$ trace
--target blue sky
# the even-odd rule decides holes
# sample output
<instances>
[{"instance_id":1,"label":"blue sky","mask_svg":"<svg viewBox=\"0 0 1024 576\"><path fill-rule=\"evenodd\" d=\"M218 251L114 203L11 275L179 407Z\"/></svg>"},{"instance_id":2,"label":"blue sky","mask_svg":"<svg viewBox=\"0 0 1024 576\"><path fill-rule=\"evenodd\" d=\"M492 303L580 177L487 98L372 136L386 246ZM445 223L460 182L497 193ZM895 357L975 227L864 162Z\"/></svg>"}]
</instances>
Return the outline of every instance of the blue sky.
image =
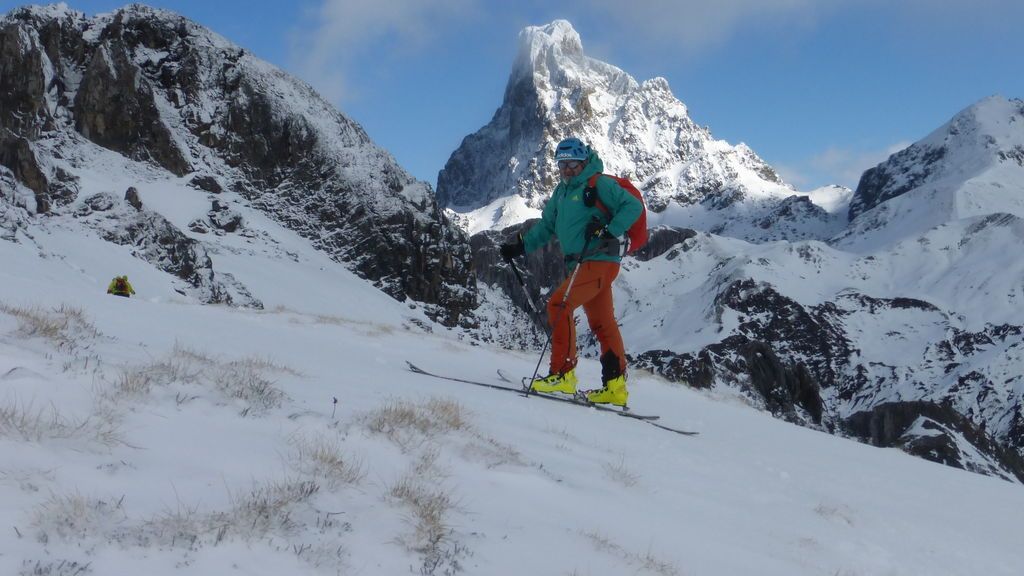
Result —
<instances>
[{"instance_id":1,"label":"blue sky","mask_svg":"<svg viewBox=\"0 0 1024 576\"><path fill-rule=\"evenodd\" d=\"M486 124L499 106L517 46L517 33L524 27L567 18L580 33L586 53L620 67L640 81L663 75L696 122L709 127L715 137L734 143L745 142L802 191L833 182L855 188L860 172L945 123L953 114L988 95L1024 98L1024 1L1008 0L628 0L494 2L481 0L305 0L288 2L249 0L153 1L148 4L177 11L311 83L395 156L414 175L431 183L461 139ZM91 15L123 6L126 2L74 0L67 5ZM0 1L4 13L21 3Z\"/></svg>"}]
</instances>

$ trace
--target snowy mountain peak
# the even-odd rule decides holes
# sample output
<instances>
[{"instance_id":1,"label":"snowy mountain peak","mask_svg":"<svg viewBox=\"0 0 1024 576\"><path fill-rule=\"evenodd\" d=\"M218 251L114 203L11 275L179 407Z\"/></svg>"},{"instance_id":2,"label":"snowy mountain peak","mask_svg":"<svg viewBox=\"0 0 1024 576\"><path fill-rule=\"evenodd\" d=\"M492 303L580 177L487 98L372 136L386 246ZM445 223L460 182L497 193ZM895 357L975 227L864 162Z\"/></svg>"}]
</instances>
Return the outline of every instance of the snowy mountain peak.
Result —
<instances>
[{"instance_id":1,"label":"snowy mountain peak","mask_svg":"<svg viewBox=\"0 0 1024 576\"><path fill-rule=\"evenodd\" d=\"M60 3L45 5L29 5L14 9L3 17L0 21L11 19L25 19L29 18L48 19L62 19L67 18L84 19L86 14L72 9L65 3L60 1Z\"/></svg>"},{"instance_id":2,"label":"snowy mountain peak","mask_svg":"<svg viewBox=\"0 0 1024 576\"><path fill-rule=\"evenodd\" d=\"M921 234L935 227L957 219L1002 212L1024 216L1024 101L993 95L971 105L929 135L864 173L850 205L851 228L836 240L837 245L864 251L874 250L905 238Z\"/></svg>"},{"instance_id":3,"label":"snowy mountain peak","mask_svg":"<svg viewBox=\"0 0 1024 576\"><path fill-rule=\"evenodd\" d=\"M1016 123L1024 120L1024 101L1017 99L1008 99L1000 95L995 95L985 98L961 111L948 123L921 141L922 144L942 144L959 143L963 147L973 146L989 149L998 145L1015 145L1024 142L1024 125Z\"/></svg>"},{"instance_id":4,"label":"snowy mountain peak","mask_svg":"<svg viewBox=\"0 0 1024 576\"><path fill-rule=\"evenodd\" d=\"M571 23L565 20L557 20L547 25L527 27L521 31L519 51L516 62L515 70L525 69L546 58L554 53L564 59L582 62L584 58L581 39L577 31L572 27Z\"/></svg>"},{"instance_id":5,"label":"snowy mountain peak","mask_svg":"<svg viewBox=\"0 0 1024 576\"><path fill-rule=\"evenodd\" d=\"M600 153L606 172L628 177L642 189L649 208L654 214L651 225L663 224L710 230L755 241L830 237L845 225L845 215L833 216L808 204L807 209L791 210L795 191L781 180L775 171L748 147L713 139L709 131L695 124L664 78L654 78L641 83L619 68L585 55L579 35L567 21L559 20L545 26L527 27L520 35L520 45L502 104L489 124L465 139L438 176L437 199L469 232L507 227L536 216L559 179L550 156L559 139L571 136L579 137Z\"/></svg>"},{"instance_id":6,"label":"snowy mountain peak","mask_svg":"<svg viewBox=\"0 0 1024 576\"><path fill-rule=\"evenodd\" d=\"M580 84L584 76L597 79L604 89L616 94L622 94L637 87L637 82L619 68L588 57L584 53L580 36L567 20L557 20L548 25L527 27L520 34L520 45L509 83L510 88L523 79L534 82L539 89L554 87L570 87Z\"/></svg>"}]
</instances>

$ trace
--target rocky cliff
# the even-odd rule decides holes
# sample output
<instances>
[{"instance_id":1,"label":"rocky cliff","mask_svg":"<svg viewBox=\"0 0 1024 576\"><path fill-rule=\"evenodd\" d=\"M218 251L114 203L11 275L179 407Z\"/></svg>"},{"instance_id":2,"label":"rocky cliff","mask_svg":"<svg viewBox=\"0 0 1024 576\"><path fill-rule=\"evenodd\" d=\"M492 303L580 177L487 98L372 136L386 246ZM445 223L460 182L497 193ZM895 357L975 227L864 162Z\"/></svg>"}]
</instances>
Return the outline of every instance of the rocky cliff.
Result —
<instances>
[{"instance_id":1,"label":"rocky cliff","mask_svg":"<svg viewBox=\"0 0 1024 576\"><path fill-rule=\"evenodd\" d=\"M75 152L94 145L164 171L168 178L182 177L210 194L233 194L287 226L395 298L420 302L445 324L473 323L467 314L475 305L468 238L448 221L435 202L429 186L412 178L356 124L323 100L311 88L193 22L169 12L133 5L93 19L60 5L17 9L0 19L0 162L12 179L34 192L32 201L21 200L24 208L35 214L65 214L64 207L79 201L76 159L89 154Z\"/></svg>"}]
</instances>

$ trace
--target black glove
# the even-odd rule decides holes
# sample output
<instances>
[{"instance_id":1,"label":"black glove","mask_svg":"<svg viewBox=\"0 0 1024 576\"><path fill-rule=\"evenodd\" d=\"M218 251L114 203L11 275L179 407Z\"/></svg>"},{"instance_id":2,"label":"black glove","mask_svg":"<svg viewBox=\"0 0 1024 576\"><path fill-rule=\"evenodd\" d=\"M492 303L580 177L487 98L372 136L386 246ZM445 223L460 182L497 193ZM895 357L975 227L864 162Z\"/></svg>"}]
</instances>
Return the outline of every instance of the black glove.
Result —
<instances>
[{"instance_id":1,"label":"black glove","mask_svg":"<svg viewBox=\"0 0 1024 576\"><path fill-rule=\"evenodd\" d=\"M521 235L517 235L515 242L504 244L501 245L499 251L504 260L511 260L517 257L525 254L525 247Z\"/></svg>"},{"instance_id":2,"label":"black glove","mask_svg":"<svg viewBox=\"0 0 1024 576\"><path fill-rule=\"evenodd\" d=\"M605 224L595 218L586 225L585 232L585 238L590 238L611 239L616 238L608 230Z\"/></svg>"}]
</instances>

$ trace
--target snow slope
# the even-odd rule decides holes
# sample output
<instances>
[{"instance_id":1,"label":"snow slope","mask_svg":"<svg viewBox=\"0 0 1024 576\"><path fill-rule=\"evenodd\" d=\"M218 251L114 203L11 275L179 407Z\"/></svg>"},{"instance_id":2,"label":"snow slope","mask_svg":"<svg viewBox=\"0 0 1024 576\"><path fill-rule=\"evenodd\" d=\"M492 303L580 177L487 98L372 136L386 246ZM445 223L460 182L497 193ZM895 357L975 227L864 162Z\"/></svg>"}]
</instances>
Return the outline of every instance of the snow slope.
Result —
<instances>
[{"instance_id":1,"label":"snow slope","mask_svg":"<svg viewBox=\"0 0 1024 576\"><path fill-rule=\"evenodd\" d=\"M701 431L698 437L680 437L630 419L411 374L403 368L406 359L436 371L494 382L496 367L518 375L533 369L533 354L503 351L463 341L318 255L295 236L280 235L284 258L248 252L214 254L268 304L264 311L197 304L163 287L164 281L116 247L35 223L19 241L0 244L0 513L10 528L0 533L0 574L399 574L798 574L1017 575L1024 560L1017 533L1024 496L1020 486L779 422L728 392L700 392L637 373L631 386L634 411L659 413L666 424ZM140 294L132 300L106 296L101 289L113 271L128 272ZM25 310L70 321L61 330L30 335L19 320ZM585 381L596 382L600 367L585 360L580 369Z\"/></svg>"}]
</instances>

